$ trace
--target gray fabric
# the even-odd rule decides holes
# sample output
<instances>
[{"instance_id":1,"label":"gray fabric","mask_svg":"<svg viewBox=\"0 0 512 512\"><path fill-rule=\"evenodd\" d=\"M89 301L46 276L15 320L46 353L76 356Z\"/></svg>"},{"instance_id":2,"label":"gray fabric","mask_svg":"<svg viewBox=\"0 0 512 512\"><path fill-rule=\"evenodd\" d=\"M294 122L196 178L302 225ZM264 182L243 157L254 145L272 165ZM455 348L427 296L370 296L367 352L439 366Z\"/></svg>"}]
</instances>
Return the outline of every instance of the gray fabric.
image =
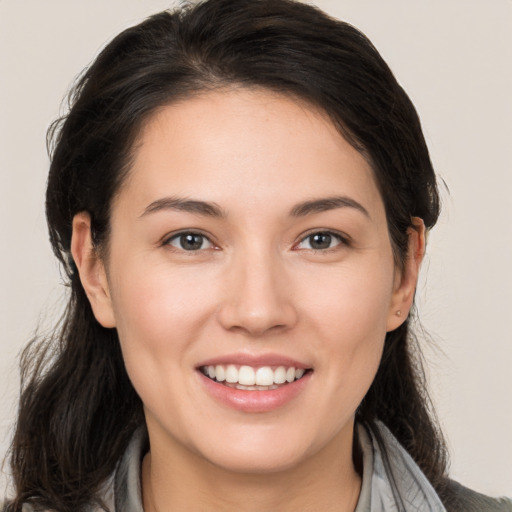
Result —
<instances>
[{"instance_id":1,"label":"gray fabric","mask_svg":"<svg viewBox=\"0 0 512 512\"><path fill-rule=\"evenodd\" d=\"M445 512L446 510L430 483L407 452L401 447L394 437L383 424L378 423L373 431L361 425L358 426L359 443L363 454L363 478L360 498L355 512L400 512L404 511Z\"/></svg>"},{"instance_id":2,"label":"gray fabric","mask_svg":"<svg viewBox=\"0 0 512 512\"><path fill-rule=\"evenodd\" d=\"M479 493L465 487L456 482L451 481L449 486L450 492L450 498L447 507L449 511L460 512L458 511L469 512L512 512L512 500L507 498L492 498Z\"/></svg>"},{"instance_id":3,"label":"gray fabric","mask_svg":"<svg viewBox=\"0 0 512 512\"><path fill-rule=\"evenodd\" d=\"M115 481L115 507L112 512L143 512L142 501L141 476L140 474L142 459L144 455L144 449L147 444L145 430L139 430L134 436L130 445L124 455L116 472Z\"/></svg>"}]
</instances>

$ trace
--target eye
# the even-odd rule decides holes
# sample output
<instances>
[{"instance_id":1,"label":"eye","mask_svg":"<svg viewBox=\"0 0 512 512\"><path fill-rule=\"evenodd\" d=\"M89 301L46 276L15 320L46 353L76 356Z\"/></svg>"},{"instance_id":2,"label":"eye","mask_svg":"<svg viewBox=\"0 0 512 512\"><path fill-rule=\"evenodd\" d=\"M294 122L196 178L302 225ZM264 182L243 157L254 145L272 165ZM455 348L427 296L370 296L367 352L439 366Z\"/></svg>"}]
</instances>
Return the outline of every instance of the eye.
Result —
<instances>
[{"instance_id":1,"label":"eye","mask_svg":"<svg viewBox=\"0 0 512 512\"><path fill-rule=\"evenodd\" d=\"M170 237L165 243L177 249L187 251L198 251L212 248L213 246L212 242L204 235L200 233L192 232L183 232Z\"/></svg>"},{"instance_id":2,"label":"eye","mask_svg":"<svg viewBox=\"0 0 512 512\"><path fill-rule=\"evenodd\" d=\"M312 233L305 237L296 247L300 249L319 250L324 250L331 249L339 245L346 243L345 239L342 236L332 232L327 231L318 232Z\"/></svg>"}]
</instances>

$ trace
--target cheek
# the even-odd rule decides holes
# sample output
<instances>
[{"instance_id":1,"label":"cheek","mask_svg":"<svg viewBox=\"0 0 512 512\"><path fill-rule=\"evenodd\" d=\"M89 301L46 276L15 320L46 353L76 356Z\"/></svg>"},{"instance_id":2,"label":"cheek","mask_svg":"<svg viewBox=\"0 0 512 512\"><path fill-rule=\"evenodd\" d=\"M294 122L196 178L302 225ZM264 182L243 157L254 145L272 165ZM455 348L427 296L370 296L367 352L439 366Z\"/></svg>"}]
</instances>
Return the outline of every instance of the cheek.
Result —
<instances>
[{"instance_id":1,"label":"cheek","mask_svg":"<svg viewBox=\"0 0 512 512\"><path fill-rule=\"evenodd\" d=\"M308 301L304 304L303 317L309 318L309 329L308 338L314 346L314 352L325 355L320 361L320 370L326 374L326 389L334 389L332 397L320 394L317 399L324 403L325 407L331 406L332 414L338 414L341 406L346 411L354 412L363 398L372 382L378 369L385 340L387 321L393 286L393 263L376 261L375 264L366 266L363 271L348 267L337 272L330 272L322 287L309 286ZM333 399L334 403L328 404L328 399Z\"/></svg>"},{"instance_id":2,"label":"cheek","mask_svg":"<svg viewBox=\"0 0 512 512\"><path fill-rule=\"evenodd\" d=\"M129 265L130 272L123 272L121 267L112 276L112 300L117 327L126 366L132 380L137 388L137 381L152 374L156 383L156 376L161 374L161 383L166 382L169 377L169 371L186 365L188 350L207 322L212 310L213 291L204 285L205 280L200 278L199 273L169 272L169 266L161 265L153 266L142 263Z\"/></svg>"},{"instance_id":3,"label":"cheek","mask_svg":"<svg viewBox=\"0 0 512 512\"><path fill-rule=\"evenodd\" d=\"M169 408L175 411L172 419L177 429L186 416L177 412L193 400L188 387L184 384L190 376L196 361L190 356L211 316L213 293L210 287L205 287L199 277L171 272L164 265L130 265L130 272L119 272L119 280L114 274L112 299L125 366L130 379L145 408L147 413L163 421Z\"/></svg>"},{"instance_id":4,"label":"cheek","mask_svg":"<svg viewBox=\"0 0 512 512\"><path fill-rule=\"evenodd\" d=\"M347 349L351 347L355 350L369 343L384 338L393 290L393 261L375 259L365 266L347 265L338 269L329 268L313 275L304 274L298 294L302 297L300 307L302 311L302 316L309 317L317 331L325 333L320 339L331 339L334 350L343 348Z\"/></svg>"},{"instance_id":5,"label":"cheek","mask_svg":"<svg viewBox=\"0 0 512 512\"><path fill-rule=\"evenodd\" d=\"M209 299L212 293L204 283L211 283L210 279L205 279L201 272L178 271L169 265L160 265L152 266L144 262L123 265L129 268L129 272L125 272L121 269L112 279L112 298L114 311L120 335L135 337L136 333L141 334L146 333L156 340L164 337L173 336L181 331L189 329L192 323L199 321L205 309L210 308Z\"/></svg>"}]
</instances>

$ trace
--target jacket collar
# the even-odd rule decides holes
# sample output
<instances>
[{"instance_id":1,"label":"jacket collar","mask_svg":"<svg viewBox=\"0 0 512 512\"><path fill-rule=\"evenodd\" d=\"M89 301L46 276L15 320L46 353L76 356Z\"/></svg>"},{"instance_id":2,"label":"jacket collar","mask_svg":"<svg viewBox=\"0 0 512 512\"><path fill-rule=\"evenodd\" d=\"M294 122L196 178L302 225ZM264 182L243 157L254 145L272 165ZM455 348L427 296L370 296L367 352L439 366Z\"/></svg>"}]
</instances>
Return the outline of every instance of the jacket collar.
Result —
<instances>
[{"instance_id":1,"label":"jacket collar","mask_svg":"<svg viewBox=\"0 0 512 512\"><path fill-rule=\"evenodd\" d=\"M363 458L363 472L361 492L355 512L447 512L432 486L411 457L381 421L371 426L358 424L356 427ZM147 432L142 428L136 431L117 469L114 480L114 497L105 496L107 502L114 499L116 512L143 512L141 485L141 461L147 449Z\"/></svg>"}]
</instances>

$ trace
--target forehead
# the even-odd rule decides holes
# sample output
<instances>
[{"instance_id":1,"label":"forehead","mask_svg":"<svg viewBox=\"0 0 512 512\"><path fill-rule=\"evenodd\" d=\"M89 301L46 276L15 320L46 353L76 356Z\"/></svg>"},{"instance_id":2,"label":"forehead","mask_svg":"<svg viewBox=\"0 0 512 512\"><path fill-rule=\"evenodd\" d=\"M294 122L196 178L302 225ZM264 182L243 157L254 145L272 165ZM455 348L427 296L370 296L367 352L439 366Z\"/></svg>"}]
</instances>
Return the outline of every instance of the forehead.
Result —
<instances>
[{"instance_id":1,"label":"forehead","mask_svg":"<svg viewBox=\"0 0 512 512\"><path fill-rule=\"evenodd\" d=\"M371 167L367 160L342 137L326 114L297 99L262 90L237 89L228 91L206 93L159 109L146 123L135 147L133 163L129 178L124 187L134 203L148 203L163 195L194 196L223 202L227 208L244 197L243 205L257 204L261 207L279 204L284 207L307 197L349 194L359 201L367 203L371 209L382 205Z\"/></svg>"}]
</instances>

